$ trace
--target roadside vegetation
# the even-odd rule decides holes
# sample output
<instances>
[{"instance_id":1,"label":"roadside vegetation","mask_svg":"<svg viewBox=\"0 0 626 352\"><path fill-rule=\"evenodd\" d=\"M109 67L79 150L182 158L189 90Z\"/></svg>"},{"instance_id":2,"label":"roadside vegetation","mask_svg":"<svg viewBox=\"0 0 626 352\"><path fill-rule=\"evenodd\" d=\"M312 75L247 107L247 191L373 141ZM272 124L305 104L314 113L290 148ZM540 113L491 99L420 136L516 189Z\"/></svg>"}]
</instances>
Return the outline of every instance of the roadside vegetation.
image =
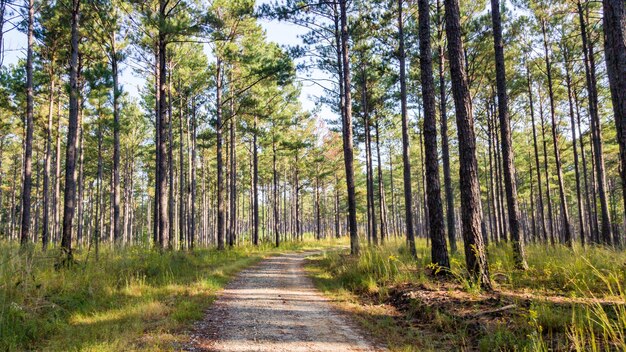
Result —
<instances>
[{"instance_id":1,"label":"roadside vegetation","mask_svg":"<svg viewBox=\"0 0 626 352\"><path fill-rule=\"evenodd\" d=\"M550 247L529 244L527 248L529 269L525 271L515 270L511 249L494 246L488 248L494 292L481 291L476 283L466 275L462 252L451 255L452 270L447 277L437 279L434 275L439 269L431 265L430 252L425 240L417 240L418 258L417 262L407 251L401 238L389 243L378 248L367 248L359 258L348 256L343 251L328 251L310 258L308 268L318 288L339 301L340 308L353 314L361 326L393 351L468 350L493 351L612 351L626 350L626 297L624 290L626 279L626 254L622 251L598 247L568 249L563 246Z\"/></svg>"},{"instance_id":2,"label":"roadside vegetation","mask_svg":"<svg viewBox=\"0 0 626 352\"><path fill-rule=\"evenodd\" d=\"M218 291L239 271L266 256L286 251L313 249L334 245L334 241L306 241L285 243L279 250L268 242L256 247L245 245L222 251L214 249L197 249L192 252L161 252L142 247L134 247L119 249L103 248L99 258L95 261L94 253L86 250L76 252L76 264L69 268L55 269L54 265L59 256L53 249L46 252L31 249L21 254L17 245L0 244L0 351L40 350L45 351L148 351L171 350L186 338L184 332L192 322L201 319L205 310L213 301Z\"/></svg>"}]
</instances>

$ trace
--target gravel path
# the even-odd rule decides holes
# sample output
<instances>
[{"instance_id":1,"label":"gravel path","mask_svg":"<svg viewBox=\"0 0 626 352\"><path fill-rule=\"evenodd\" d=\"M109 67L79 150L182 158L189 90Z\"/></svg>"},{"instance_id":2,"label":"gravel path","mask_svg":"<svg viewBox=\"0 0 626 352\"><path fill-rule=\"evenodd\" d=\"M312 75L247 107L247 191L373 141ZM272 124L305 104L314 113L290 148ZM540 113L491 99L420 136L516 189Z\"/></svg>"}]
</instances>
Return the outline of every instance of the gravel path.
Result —
<instances>
[{"instance_id":1,"label":"gravel path","mask_svg":"<svg viewBox=\"0 0 626 352\"><path fill-rule=\"evenodd\" d=\"M207 312L204 320L197 323L191 337L191 345L185 350L190 351L357 351L378 351L383 350L368 342L346 317L333 308L329 301L315 288L303 269L304 258L311 252L287 254L266 259L257 265L240 273L238 277L228 285L218 299Z\"/></svg>"}]
</instances>

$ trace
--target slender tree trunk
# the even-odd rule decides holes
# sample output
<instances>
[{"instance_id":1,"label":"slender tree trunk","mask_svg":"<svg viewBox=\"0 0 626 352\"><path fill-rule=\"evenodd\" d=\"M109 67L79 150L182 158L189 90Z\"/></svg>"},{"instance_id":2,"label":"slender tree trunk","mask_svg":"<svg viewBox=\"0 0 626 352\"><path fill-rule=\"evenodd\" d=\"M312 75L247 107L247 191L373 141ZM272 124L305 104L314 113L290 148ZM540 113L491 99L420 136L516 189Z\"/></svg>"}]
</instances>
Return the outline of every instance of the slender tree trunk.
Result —
<instances>
[{"instance_id":1,"label":"slender tree trunk","mask_svg":"<svg viewBox=\"0 0 626 352\"><path fill-rule=\"evenodd\" d=\"M446 24L452 83L452 88L455 104L459 146L460 168L461 208L462 229L465 251L467 269L480 283L482 287L489 290L491 286L486 255L481 230L482 215L476 155L476 141L474 131L470 92L468 85L465 68L465 61L462 40L459 4L458 0L445 0Z\"/></svg>"},{"instance_id":2,"label":"slender tree trunk","mask_svg":"<svg viewBox=\"0 0 626 352\"><path fill-rule=\"evenodd\" d=\"M166 237L169 233L168 201L167 170L168 163L167 152L167 94L166 37L165 28L160 25L158 37L159 64L158 62L159 80L158 94L159 96L159 124L158 129L159 133L158 148L159 159L157 164L158 172L158 199L159 203L158 210L159 214L158 219L158 245L159 249L163 249L165 245ZM159 5L160 9L159 18L165 22L166 12L167 0L159 0Z\"/></svg>"},{"instance_id":3,"label":"slender tree trunk","mask_svg":"<svg viewBox=\"0 0 626 352\"><path fill-rule=\"evenodd\" d=\"M403 24L403 0L398 0L398 13L397 17L398 23L398 38L399 46L398 51L400 70L399 78L400 82L401 105L402 131L403 167L405 211L406 231L407 244L410 252L413 257L417 256L415 245L413 222L412 203L411 169L410 160L410 141L408 133L407 99L405 71L405 57Z\"/></svg>"},{"instance_id":4,"label":"slender tree trunk","mask_svg":"<svg viewBox=\"0 0 626 352\"><path fill-rule=\"evenodd\" d=\"M120 177L120 122L119 101L120 91L118 79L118 57L116 45L115 31L111 35L111 65L113 81L113 115L114 119L113 124L114 136L113 159L113 216L113 235L115 243L119 245L121 239L120 218L120 204L121 200Z\"/></svg>"},{"instance_id":5,"label":"slender tree trunk","mask_svg":"<svg viewBox=\"0 0 626 352\"><path fill-rule=\"evenodd\" d=\"M272 188L273 196L273 227L275 239L275 246L279 248L280 242L280 237L278 223L279 219L278 202L278 172L276 166L277 161L276 142L276 137L273 133L272 138L272 163L273 185L273 190Z\"/></svg>"},{"instance_id":6,"label":"slender tree trunk","mask_svg":"<svg viewBox=\"0 0 626 352\"><path fill-rule=\"evenodd\" d=\"M578 101L577 91L573 91L576 111L577 123L577 128L579 137L580 147L580 153L582 164L583 172L583 178L585 194L585 208L587 211L587 220L588 225L587 232L590 236L593 230L594 226L593 222L594 222L590 205L589 194L589 189L588 170L587 166L585 149L584 144L584 137L582 133L581 126L581 119ZM584 247L586 241L585 237L581 237L581 243Z\"/></svg>"},{"instance_id":7,"label":"slender tree trunk","mask_svg":"<svg viewBox=\"0 0 626 352\"><path fill-rule=\"evenodd\" d=\"M388 226L387 213L383 178L382 169L382 160L380 150L380 136L378 118L375 123L375 128L376 146L378 169L377 171L378 175L379 210L379 214L381 221L381 244L383 244L385 240L389 233ZM336 190L337 202L337 213L338 211L338 193Z\"/></svg>"},{"instance_id":8,"label":"slender tree trunk","mask_svg":"<svg viewBox=\"0 0 626 352\"><path fill-rule=\"evenodd\" d=\"M429 0L419 0L419 36L420 58L420 67L422 90L422 96L424 112L423 129L425 152L426 189L429 219L430 237L432 242L431 251L431 261L442 268L449 269L450 265L446 243L442 201L441 203L437 143L435 86L433 75L430 30Z\"/></svg>"},{"instance_id":9,"label":"slender tree trunk","mask_svg":"<svg viewBox=\"0 0 626 352\"><path fill-rule=\"evenodd\" d=\"M196 236L196 195L197 191L196 170L197 167L196 162L197 157L196 144L197 133L196 132L196 112L195 97L193 97L192 102L191 131L192 135L191 142L191 158L189 166L190 172L190 222L188 238L189 244L189 250L193 250L195 246ZM202 214L206 211L202 208Z\"/></svg>"},{"instance_id":10,"label":"slender tree trunk","mask_svg":"<svg viewBox=\"0 0 626 352\"><path fill-rule=\"evenodd\" d=\"M224 190L223 157L223 136L222 105L222 61L218 57L216 64L216 144L217 153L216 157L217 161L217 242L218 250L222 250L225 248L224 243L225 224L224 221L225 212L224 205Z\"/></svg>"},{"instance_id":11,"label":"slender tree trunk","mask_svg":"<svg viewBox=\"0 0 626 352\"><path fill-rule=\"evenodd\" d=\"M564 51L565 57L565 74L568 97L570 120L572 136L572 145L574 157L574 163L576 183L576 189L578 213L581 240L584 246L585 228L585 222L584 209L582 199L581 182L579 168L579 164L577 143L574 110L572 99L573 99L571 86L570 65L567 61L571 59L569 55L566 46Z\"/></svg>"},{"instance_id":12,"label":"slender tree trunk","mask_svg":"<svg viewBox=\"0 0 626 352\"><path fill-rule=\"evenodd\" d=\"M594 155L596 168L595 168L598 187L598 193L600 202L601 216L601 234L604 244L612 245L612 237L611 220L609 212L606 191L606 182L604 158L602 139L601 124L598 112L597 90L594 49L592 41L588 39L584 22L581 22L582 29L584 58L589 98L591 127L591 134L592 144L595 151ZM579 8L579 14L583 11Z\"/></svg>"},{"instance_id":13,"label":"slender tree trunk","mask_svg":"<svg viewBox=\"0 0 626 352\"><path fill-rule=\"evenodd\" d=\"M445 77L445 71L444 37L443 5L437 0L437 25L438 31L437 35L438 41L438 62L440 109L440 118L442 145L442 160L444 179L444 186L446 202L446 211L447 229L450 248L453 253L457 251L455 224L454 203L454 196L452 188L452 183L450 169L450 156L448 138L447 104Z\"/></svg>"},{"instance_id":14,"label":"slender tree trunk","mask_svg":"<svg viewBox=\"0 0 626 352\"><path fill-rule=\"evenodd\" d=\"M230 194L229 201L230 199L229 236L229 246L233 247L236 241L237 217L237 211L236 207L237 199L237 188L236 179L237 175L236 152L236 124L234 106L233 78L231 73L229 90L231 94L230 99L230 167Z\"/></svg>"},{"instance_id":15,"label":"slender tree trunk","mask_svg":"<svg viewBox=\"0 0 626 352\"><path fill-rule=\"evenodd\" d=\"M362 74L362 98L364 118L364 128L366 156L366 171L367 193L368 219L369 226L368 227L368 240L370 237L370 233L374 245L378 245L378 239L375 208L374 197L373 168L372 163L371 133L370 130L371 125L369 113L368 102L367 78L365 72L365 67L363 67Z\"/></svg>"},{"instance_id":16,"label":"slender tree trunk","mask_svg":"<svg viewBox=\"0 0 626 352\"><path fill-rule=\"evenodd\" d=\"M54 101L55 81L54 70L50 69L50 74L48 122L46 132L46 146L44 172L43 183L43 216L42 239L42 249L44 252L47 248L50 240L50 213L51 209L50 202L50 180L52 156L52 137L53 121ZM52 56L51 61L51 67L53 64L54 58ZM0 192L0 203L2 203L2 198ZM1 158L1 150L0 152L0 160Z\"/></svg>"},{"instance_id":17,"label":"slender tree trunk","mask_svg":"<svg viewBox=\"0 0 626 352\"><path fill-rule=\"evenodd\" d=\"M346 180L348 200L348 213L350 234L351 250L352 255L359 255L359 241L357 229L356 206L356 198L354 177L353 158L352 118L352 104L350 88L351 86L351 78L348 47L349 37L347 19L347 0L340 0L341 42L342 67L344 94L344 102L345 112L342 125L344 160L346 172Z\"/></svg>"},{"instance_id":18,"label":"slender tree trunk","mask_svg":"<svg viewBox=\"0 0 626 352\"><path fill-rule=\"evenodd\" d=\"M80 14L80 0L72 0L71 23L71 40L70 71L69 75L70 81L69 118L66 152L66 167L65 184L63 222L63 230L61 245L65 258L66 264L70 264L73 259L72 246L72 227L75 209L76 195L76 158L78 134L78 113L79 105L78 100L79 96L78 85L78 67L79 45L79 35L78 31Z\"/></svg>"},{"instance_id":19,"label":"slender tree trunk","mask_svg":"<svg viewBox=\"0 0 626 352\"><path fill-rule=\"evenodd\" d=\"M513 254L516 267L524 270L528 268L525 257L524 240L520 228L520 218L516 184L516 173L514 163L509 113L508 108L508 95L506 89L506 80L505 63L499 0L491 0L491 7L496 67L498 104L498 112L500 123L501 142L502 150L504 180L507 203L509 225L513 247Z\"/></svg>"},{"instance_id":20,"label":"slender tree trunk","mask_svg":"<svg viewBox=\"0 0 626 352\"><path fill-rule=\"evenodd\" d=\"M167 246L169 250L174 249L175 231L175 196L174 192L175 188L174 179L174 168L175 162L173 152L174 148L173 125L173 110L172 87L171 75L172 63L169 61L169 69L167 82L168 86L167 91L167 129L168 135L167 160L169 185L168 192L168 223L169 221Z\"/></svg>"},{"instance_id":21,"label":"slender tree trunk","mask_svg":"<svg viewBox=\"0 0 626 352\"><path fill-rule=\"evenodd\" d=\"M162 243L159 238L160 231L159 227L160 219L159 221L160 213L159 207L160 205L160 183L162 177L160 173L160 162L161 156L160 149L161 131L160 96L160 72L159 68L160 56L160 51L158 43L155 44L155 58L154 69L155 81L154 83L155 93L155 158L154 208L153 219L153 243L155 247L162 249Z\"/></svg>"},{"instance_id":22,"label":"slender tree trunk","mask_svg":"<svg viewBox=\"0 0 626 352\"><path fill-rule=\"evenodd\" d=\"M257 139L258 131L258 118L255 114L254 118L253 141L253 223L253 243L255 246L258 245L259 235L259 213L258 174L258 143ZM297 211L296 214L297 217Z\"/></svg>"},{"instance_id":23,"label":"slender tree trunk","mask_svg":"<svg viewBox=\"0 0 626 352\"><path fill-rule=\"evenodd\" d=\"M22 186L21 200L22 220L20 242L22 247L28 243L30 230L30 224L32 176L32 146L34 125L33 116L34 105L33 84L33 65L34 25L34 0L29 0L28 7L27 53L26 72L26 134L24 154L23 187Z\"/></svg>"},{"instance_id":24,"label":"slender tree trunk","mask_svg":"<svg viewBox=\"0 0 626 352\"><path fill-rule=\"evenodd\" d=\"M539 109L542 137L543 150L544 162L544 169L546 181L546 199L547 201L548 215L549 235L551 244L554 245L555 241L554 217L553 215L551 194L550 187L550 180L548 166L547 143L546 135L546 131L543 108L543 104L541 96L539 96Z\"/></svg>"},{"instance_id":25,"label":"slender tree trunk","mask_svg":"<svg viewBox=\"0 0 626 352\"><path fill-rule=\"evenodd\" d=\"M537 172L538 196L537 200L538 200L539 213L540 217L543 240L547 242L548 238L546 222L544 210L541 176L538 147L537 142L537 135L535 126L535 120L533 100L532 84L531 80L530 71L527 65L526 69L528 89L528 94L533 136L534 153L536 170Z\"/></svg>"},{"instance_id":26,"label":"slender tree trunk","mask_svg":"<svg viewBox=\"0 0 626 352\"><path fill-rule=\"evenodd\" d=\"M185 250L185 229L187 226L185 211L185 189L184 156L184 151L185 145L184 140L183 117L183 97L179 95L179 136L180 140L179 151L179 212L178 216L179 218L179 250ZM179 78L179 80L179 90L181 87Z\"/></svg>"},{"instance_id":27,"label":"slender tree trunk","mask_svg":"<svg viewBox=\"0 0 626 352\"><path fill-rule=\"evenodd\" d=\"M542 23L542 28L545 58L548 81L548 90L549 96L552 127L553 146L557 171L557 175L559 184L559 192L561 207L561 212L564 234L565 245L572 246L572 241L571 228L569 218L567 202L565 194L563 176L560 153L558 146L558 138L554 96L552 78L552 73L551 62L548 49L548 45L545 24L545 20Z\"/></svg>"}]
</instances>

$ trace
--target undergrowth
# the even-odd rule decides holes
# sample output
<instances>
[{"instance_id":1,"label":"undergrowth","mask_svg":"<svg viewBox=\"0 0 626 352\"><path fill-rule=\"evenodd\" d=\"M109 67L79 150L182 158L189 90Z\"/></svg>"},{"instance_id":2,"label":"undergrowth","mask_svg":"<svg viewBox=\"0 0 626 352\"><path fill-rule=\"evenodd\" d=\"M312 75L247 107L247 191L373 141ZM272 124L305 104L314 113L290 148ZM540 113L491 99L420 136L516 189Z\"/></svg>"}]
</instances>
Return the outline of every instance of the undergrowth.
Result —
<instances>
[{"instance_id":1,"label":"undergrowth","mask_svg":"<svg viewBox=\"0 0 626 352\"><path fill-rule=\"evenodd\" d=\"M25 251L12 244L0 243L0 351L38 350L53 351L88 351L171 350L184 339L182 329L191 322L202 318L204 311L214 299L217 291L226 284L233 275L267 255L281 251L319 248L336 245L334 241L307 241L298 243L285 243L277 250L270 243L257 247L245 246L219 251L212 249L198 249L191 252L162 252L138 247L113 250L103 247L97 262L93 254L85 250L76 252L76 263L69 268L55 269L54 265L60 254L55 248L44 252L30 248Z\"/></svg>"},{"instance_id":2,"label":"undergrowth","mask_svg":"<svg viewBox=\"0 0 626 352\"><path fill-rule=\"evenodd\" d=\"M496 293L484 293L466 274L462 252L451 254L452 273L442 282L431 275L438 269L430 265L430 252L425 240L417 240L418 258L414 259L407 253L403 239L392 240L388 244L375 248L364 248L360 257L355 258L338 251L330 251L312 258L309 267L317 287L347 303L364 326L395 350L442 350L521 351L603 351L626 350L626 296L623 289L626 281L626 255L623 251L600 247L570 249L562 246L527 245L529 270L521 271L514 269L511 246L490 246L488 250L492 279L496 288ZM516 306L501 313L483 317L479 311L507 305ZM381 314L381 305L395 306L401 313L400 318L389 312Z\"/></svg>"}]
</instances>

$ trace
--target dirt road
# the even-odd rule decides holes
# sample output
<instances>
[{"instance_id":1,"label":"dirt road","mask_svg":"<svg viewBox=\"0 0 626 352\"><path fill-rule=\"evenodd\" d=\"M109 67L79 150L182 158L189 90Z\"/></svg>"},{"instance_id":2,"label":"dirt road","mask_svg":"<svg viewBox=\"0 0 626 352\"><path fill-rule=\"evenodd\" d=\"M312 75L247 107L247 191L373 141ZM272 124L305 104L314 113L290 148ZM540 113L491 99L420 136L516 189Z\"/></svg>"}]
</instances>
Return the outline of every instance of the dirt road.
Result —
<instances>
[{"instance_id":1,"label":"dirt road","mask_svg":"<svg viewBox=\"0 0 626 352\"><path fill-rule=\"evenodd\" d=\"M206 313L205 319L196 324L188 351L357 351L380 351L373 344L369 343L346 317L334 309L327 299L315 288L303 269L303 262L308 253L294 253L267 259L255 266L242 272L234 281L229 284L215 303Z\"/></svg>"}]
</instances>

